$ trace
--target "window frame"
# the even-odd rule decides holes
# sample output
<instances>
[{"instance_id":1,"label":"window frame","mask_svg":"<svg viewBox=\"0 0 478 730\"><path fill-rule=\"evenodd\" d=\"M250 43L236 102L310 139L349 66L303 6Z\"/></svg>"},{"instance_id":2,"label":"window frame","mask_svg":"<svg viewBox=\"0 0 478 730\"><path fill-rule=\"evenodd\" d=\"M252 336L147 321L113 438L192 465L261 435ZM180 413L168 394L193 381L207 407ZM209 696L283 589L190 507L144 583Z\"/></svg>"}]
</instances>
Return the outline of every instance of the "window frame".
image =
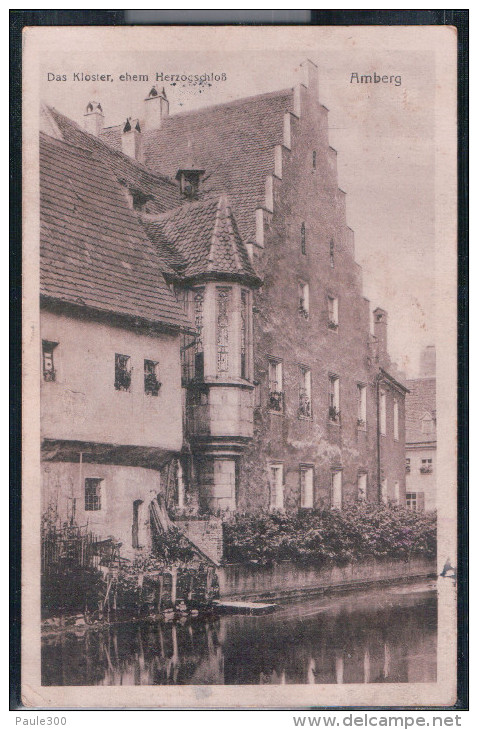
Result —
<instances>
[{"instance_id":1,"label":"window frame","mask_svg":"<svg viewBox=\"0 0 478 730\"><path fill-rule=\"evenodd\" d=\"M327 325L328 329L334 332L338 331L339 323L339 302L338 297L332 294L328 293L327 296Z\"/></svg>"},{"instance_id":2,"label":"window frame","mask_svg":"<svg viewBox=\"0 0 478 730\"><path fill-rule=\"evenodd\" d=\"M314 507L315 476L315 469L313 464L299 464L299 469L300 502L301 509L313 509ZM306 494L305 484L305 475L311 475L311 489L310 493ZM310 504L306 504L306 496L310 496Z\"/></svg>"},{"instance_id":3,"label":"window frame","mask_svg":"<svg viewBox=\"0 0 478 730\"><path fill-rule=\"evenodd\" d=\"M367 427L367 384L360 382L357 385L358 402L357 403L357 425L358 429L366 431Z\"/></svg>"},{"instance_id":4,"label":"window frame","mask_svg":"<svg viewBox=\"0 0 478 730\"><path fill-rule=\"evenodd\" d=\"M55 351L58 346L58 342L42 339L42 378L43 382L56 382L57 378L57 369L55 366ZM46 368L46 357L47 353L50 356L51 368Z\"/></svg>"},{"instance_id":5,"label":"window frame","mask_svg":"<svg viewBox=\"0 0 478 730\"><path fill-rule=\"evenodd\" d=\"M310 314L310 292L309 283L299 279L298 286L298 295L299 301L298 308L299 314L304 320L309 320Z\"/></svg>"},{"instance_id":6,"label":"window frame","mask_svg":"<svg viewBox=\"0 0 478 730\"><path fill-rule=\"evenodd\" d=\"M312 372L310 366L299 365L299 394L298 417L302 419L312 419L313 414L312 403Z\"/></svg>"},{"instance_id":7,"label":"window frame","mask_svg":"<svg viewBox=\"0 0 478 730\"><path fill-rule=\"evenodd\" d=\"M104 479L100 477L86 477L84 480L83 491L84 489L84 512L98 512L103 510L103 485ZM100 492L93 495L87 495L87 482L95 482L95 488ZM88 500L94 500L91 502ZM96 504L98 506L92 506Z\"/></svg>"},{"instance_id":8,"label":"window frame","mask_svg":"<svg viewBox=\"0 0 478 730\"><path fill-rule=\"evenodd\" d=\"M399 441L399 406L398 399L394 396L393 405L393 429L394 441Z\"/></svg>"},{"instance_id":9,"label":"window frame","mask_svg":"<svg viewBox=\"0 0 478 730\"><path fill-rule=\"evenodd\" d=\"M363 471L359 471L357 477L357 499L360 501L367 501L368 483L368 472ZM361 487L361 482L363 479L365 483L363 490Z\"/></svg>"},{"instance_id":10,"label":"window frame","mask_svg":"<svg viewBox=\"0 0 478 730\"><path fill-rule=\"evenodd\" d=\"M411 509L413 511L418 511L418 505L417 492L406 492L406 507L407 509Z\"/></svg>"},{"instance_id":11,"label":"window frame","mask_svg":"<svg viewBox=\"0 0 478 730\"><path fill-rule=\"evenodd\" d=\"M343 467L334 467L331 471L331 493L330 500L332 509L337 509L342 510L343 506ZM336 496L337 486L339 493L339 501Z\"/></svg>"},{"instance_id":12,"label":"window frame","mask_svg":"<svg viewBox=\"0 0 478 730\"><path fill-rule=\"evenodd\" d=\"M340 424L341 420L340 407L340 376L333 373L329 373L328 378L328 416L329 422L333 423Z\"/></svg>"},{"instance_id":13,"label":"window frame","mask_svg":"<svg viewBox=\"0 0 478 730\"><path fill-rule=\"evenodd\" d=\"M383 389L379 389L379 430L381 436L387 436L387 392Z\"/></svg>"},{"instance_id":14,"label":"window frame","mask_svg":"<svg viewBox=\"0 0 478 730\"><path fill-rule=\"evenodd\" d=\"M305 222L301 222L301 230L300 234L301 236L301 251L302 255L306 255L307 251L306 244L306 227Z\"/></svg>"},{"instance_id":15,"label":"window frame","mask_svg":"<svg viewBox=\"0 0 478 730\"><path fill-rule=\"evenodd\" d=\"M282 359L272 357L268 357L268 409L271 413L282 414L284 413L284 399L283 376L283 363ZM272 380L272 368L276 368L276 380ZM273 383L277 385L277 388L273 390L272 385Z\"/></svg>"},{"instance_id":16,"label":"window frame","mask_svg":"<svg viewBox=\"0 0 478 730\"><path fill-rule=\"evenodd\" d=\"M269 510L284 510L284 466L283 462L277 461L272 461L268 463L269 483L270 489ZM271 477L276 469L280 475L280 482L279 484ZM277 499L278 493L280 496L279 500ZM279 486L279 493L277 490L277 486ZM273 491L273 486L275 486L275 491Z\"/></svg>"},{"instance_id":17,"label":"window frame","mask_svg":"<svg viewBox=\"0 0 478 730\"><path fill-rule=\"evenodd\" d=\"M115 353L115 375L114 386L116 391L121 392L131 392L132 380L132 367L131 356L126 355L119 353ZM119 365L121 361L120 358L124 358L126 367L120 367Z\"/></svg>"},{"instance_id":18,"label":"window frame","mask_svg":"<svg viewBox=\"0 0 478 730\"><path fill-rule=\"evenodd\" d=\"M161 385L159 378L159 363L160 362L144 358L144 394L150 396L158 396ZM152 365L151 372L147 372L147 364Z\"/></svg>"}]
</instances>

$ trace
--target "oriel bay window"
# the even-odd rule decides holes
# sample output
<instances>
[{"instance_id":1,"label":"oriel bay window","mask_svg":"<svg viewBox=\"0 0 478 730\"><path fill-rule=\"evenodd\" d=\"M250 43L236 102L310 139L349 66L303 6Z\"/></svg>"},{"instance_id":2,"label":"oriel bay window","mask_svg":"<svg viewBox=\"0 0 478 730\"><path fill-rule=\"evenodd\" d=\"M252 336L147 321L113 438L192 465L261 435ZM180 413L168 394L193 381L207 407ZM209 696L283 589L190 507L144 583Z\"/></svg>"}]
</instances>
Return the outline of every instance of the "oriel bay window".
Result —
<instances>
[{"instance_id":1,"label":"oriel bay window","mask_svg":"<svg viewBox=\"0 0 478 730\"><path fill-rule=\"evenodd\" d=\"M204 295L204 288L199 288L194 290L193 291L193 313L196 336L194 346L194 377L199 380L204 379L204 356L203 333L203 317Z\"/></svg>"},{"instance_id":2,"label":"oriel bay window","mask_svg":"<svg viewBox=\"0 0 478 730\"><path fill-rule=\"evenodd\" d=\"M229 370L229 360L230 356L229 349L229 336L230 316L229 307L230 309L231 289L228 287L217 287L216 293L217 297L216 338L217 336L217 373L227 373Z\"/></svg>"},{"instance_id":3,"label":"oriel bay window","mask_svg":"<svg viewBox=\"0 0 478 730\"><path fill-rule=\"evenodd\" d=\"M241 316L240 323L240 363L241 377L249 380L251 375L250 370L251 366L250 361L251 333L251 303L250 305L251 293L247 289L241 289L241 308L240 312Z\"/></svg>"},{"instance_id":4,"label":"oriel bay window","mask_svg":"<svg viewBox=\"0 0 478 730\"><path fill-rule=\"evenodd\" d=\"M299 384L299 403L298 416L304 418L311 418L312 414L311 393L311 372L310 368L301 365L299 372L300 381Z\"/></svg>"},{"instance_id":5,"label":"oriel bay window","mask_svg":"<svg viewBox=\"0 0 478 730\"><path fill-rule=\"evenodd\" d=\"M268 365L268 377L269 399L269 410L281 413L283 412L283 394L282 371L282 362L271 358Z\"/></svg>"},{"instance_id":6,"label":"oriel bay window","mask_svg":"<svg viewBox=\"0 0 478 730\"><path fill-rule=\"evenodd\" d=\"M115 356L115 378L114 385L116 390L129 391L131 386L131 360L130 356L116 353Z\"/></svg>"}]
</instances>

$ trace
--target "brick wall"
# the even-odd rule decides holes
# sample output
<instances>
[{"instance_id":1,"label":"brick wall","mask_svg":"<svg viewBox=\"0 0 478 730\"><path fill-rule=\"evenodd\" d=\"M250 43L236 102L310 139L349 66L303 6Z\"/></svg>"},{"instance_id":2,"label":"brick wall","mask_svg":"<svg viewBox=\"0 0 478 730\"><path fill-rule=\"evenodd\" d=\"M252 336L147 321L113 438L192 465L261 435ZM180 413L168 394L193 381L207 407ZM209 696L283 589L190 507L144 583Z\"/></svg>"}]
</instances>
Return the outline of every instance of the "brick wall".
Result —
<instances>
[{"instance_id":1,"label":"brick wall","mask_svg":"<svg viewBox=\"0 0 478 730\"><path fill-rule=\"evenodd\" d=\"M219 519L210 519L206 520L180 520L175 523L178 527L189 539L196 546L216 564L221 562L223 554L223 534L222 521Z\"/></svg>"},{"instance_id":2,"label":"brick wall","mask_svg":"<svg viewBox=\"0 0 478 730\"><path fill-rule=\"evenodd\" d=\"M368 499L378 499L377 486L375 380L378 366L369 358L369 304L362 294L360 268L353 258L353 233L347 226L345 214L345 194L338 188L335 151L328 145L327 112L311 89L301 88L301 118L291 117L291 149L282 146L282 179L273 177L272 196L273 212L265 214L264 249L255 247L254 265L264 280L264 287L254 295L255 380L259 382L260 404L255 408L254 439L241 459L238 495L238 509L269 508L268 463L275 461L283 463L284 483L284 507L293 508L300 505L300 464L314 465L314 502L316 506L330 504L332 469L342 467L342 499L356 498L358 472L368 473ZM268 407L268 356L282 360L284 399L284 414L272 413ZM312 418L298 417L300 365L311 369ZM340 424L330 423L328 406L329 374L340 377ZM365 431L357 428L357 383L367 385L367 425ZM305 319L298 310L298 281L309 283L309 318ZM328 295L339 299L338 329L333 330L328 327ZM302 222L305 226L305 255L302 251ZM333 268L331 264L330 241L333 245Z\"/></svg>"}]
</instances>

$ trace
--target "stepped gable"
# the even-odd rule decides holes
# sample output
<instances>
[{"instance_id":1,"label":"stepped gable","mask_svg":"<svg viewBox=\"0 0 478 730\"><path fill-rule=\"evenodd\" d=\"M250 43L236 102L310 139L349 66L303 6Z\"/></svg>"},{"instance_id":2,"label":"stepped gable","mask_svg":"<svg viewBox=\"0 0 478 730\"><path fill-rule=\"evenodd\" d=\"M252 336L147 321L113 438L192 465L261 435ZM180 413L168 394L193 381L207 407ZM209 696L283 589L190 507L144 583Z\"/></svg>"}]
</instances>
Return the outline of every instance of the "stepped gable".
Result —
<instances>
[{"instance_id":1,"label":"stepped gable","mask_svg":"<svg viewBox=\"0 0 478 730\"><path fill-rule=\"evenodd\" d=\"M135 212L129 205L125 191L112 172L111 167L96 151L75 147L65 142L42 134L40 140L41 274L41 295L45 298L139 319L175 327L188 327L188 322L180 306L164 280L161 270L161 261L146 235Z\"/></svg>"},{"instance_id":2,"label":"stepped gable","mask_svg":"<svg viewBox=\"0 0 478 730\"><path fill-rule=\"evenodd\" d=\"M175 210L161 215L152 220L144 220L144 225L150 238L156 246L160 256L166 258L180 276L184 279L207 275L222 275L231 278L247 279L251 284L256 285L260 282L252 267L245 247L242 241L226 195L222 195L197 202L186 204Z\"/></svg>"},{"instance_id":3,"label":"stepped gable","mask_svg":"<svg viewBox=\"0 0 478 730\"><path fill-rule=\"evenodd\" d=\"M406 399L406 443L432 443L436 442L436 431L429 433L422 432L422 418L428 413L434 418L436 418L436 377L420 378L405 381L410 392Z\"/></svg>"},{"instance_id":4,"label":"stepped gable","mask_svg":"<svg viewBox=\"0 0 478 730\"><path fill-rule=\"evenodd\" d=\"M206 171L201 187L207 193L227 193L244 243L254 241L256 231L255 222L255 208L264 206L264 187L265 177L274 171L274 146L283 144L284 124L284 113L293 111L293 88L238 100L228 103L165 117L162 121L160 129L142 131L144 159L147 166L156 172L174 178L178 169L192 165ZM110 127L100 132L100 138L113 148L121 149L121 127Z\"/></svg>"},{"instance_id":5,"label":"stepped gable","mask_svg":"<svg viewBox=\"0 0 478 730\"><path fill-rule=\"evenodd\" d=\"M67 117L52 108L47 108L50 121L59 131L63 140L69 144L89 150L94 153L96 158L108 166L117 180L126 184L132 189L138 190L150 198L151 211L160 213L180 205L182 201L178 185L163 175L156 174L137 161L121 152L121 126L117 127L119 138L119 145L116 149L111 143L106 144L96 137L88 133ZM44 131L49 134L48 127L44 126Z\"/></svg>"}]
</instances>

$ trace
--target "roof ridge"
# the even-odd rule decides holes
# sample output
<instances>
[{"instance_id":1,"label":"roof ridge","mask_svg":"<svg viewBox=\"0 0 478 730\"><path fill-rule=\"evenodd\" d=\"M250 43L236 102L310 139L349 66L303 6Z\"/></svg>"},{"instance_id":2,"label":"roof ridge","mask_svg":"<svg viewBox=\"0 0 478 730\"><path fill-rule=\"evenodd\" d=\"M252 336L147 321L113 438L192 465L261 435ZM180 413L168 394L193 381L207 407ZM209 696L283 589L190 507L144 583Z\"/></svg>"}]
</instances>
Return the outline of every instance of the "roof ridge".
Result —
<instances>
[{"instance_id":1,"label":"roof ridge","mask_svg":"<svg viewBox=\"0 0 478 730\"><path fill-rule=\"evenodd\" d=\"M180 111L168 116L167 119L174 119L178 117L184 117L190 115L202 113L206 113L212 110L228 106L238 106L255 100L278 97L287 93L293 94L293 87L287 87L280 90L240 98L218 104L215 104L194 109ZM145 130L146 132L157 130Z\"/></svg>"},{"instance_id":2,"label":"roof ridge","mask_svg":"<svg viewBox=\"0 0 478 730\"><path fill-rule=\"evenodd\" d=\"M76 122L64 114L53 107L46 105L48 109L61 117L76 128L79 132L96 143L100 144L109 153L115 155L138 169L139 170L146 173L152 178L170 184L172 187L177 188L177 186L173 180L168 176L153 171L153 170L137 160L114 148L109 145L100 138L87 132Z\"/></svg>"}]
</instances>

